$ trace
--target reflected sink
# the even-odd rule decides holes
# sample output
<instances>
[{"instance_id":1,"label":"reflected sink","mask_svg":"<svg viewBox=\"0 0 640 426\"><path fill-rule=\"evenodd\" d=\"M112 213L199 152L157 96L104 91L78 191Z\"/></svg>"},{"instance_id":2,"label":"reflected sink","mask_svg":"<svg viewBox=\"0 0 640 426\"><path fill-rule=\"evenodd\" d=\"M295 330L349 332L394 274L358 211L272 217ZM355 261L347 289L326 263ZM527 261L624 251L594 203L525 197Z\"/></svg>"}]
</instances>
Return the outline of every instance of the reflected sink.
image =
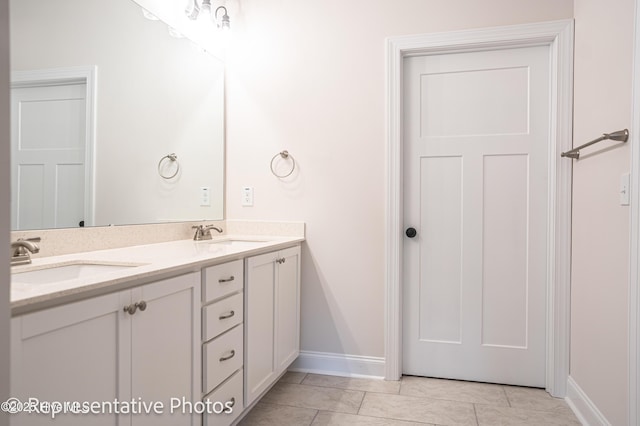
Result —
<instances>
[{"instance_id":1,"label":"reflected sink","mask_svg":"<svg viewBox=\"0 0 640 426\"><path fill-rule=\"evenodd\" d=\"M209 244L222 245L220 246L236 247L241 248L250 247L262 244L268 242L263 240L223 240L221 241L209 241Z\"/></svg>"},{"instance_id":2,"label":"reflected sink","mask_svg":"<svg viewBox=\"0 0 640 426\"><path fill-rule=\"evenodd\" d=\"M251 239L230 238L226 239L218 239L199 241L195 242L196 246L209 252L214 251L247 250L259 247L270 242L268 239Z\"/></svg>"},{"instance_id":3,"label":"reflected sink","mask_svg":"<svg viewBox=\"0 0 640 426\"><path fill-rule=\"evenodd\" d=\"M12 273L12 283L31 284L45 284L63 281L90 277L140 266L140 264L79 262L68 262L68 263L48 265L40 269L21 272Z\"/></svg>"}]
</instances>

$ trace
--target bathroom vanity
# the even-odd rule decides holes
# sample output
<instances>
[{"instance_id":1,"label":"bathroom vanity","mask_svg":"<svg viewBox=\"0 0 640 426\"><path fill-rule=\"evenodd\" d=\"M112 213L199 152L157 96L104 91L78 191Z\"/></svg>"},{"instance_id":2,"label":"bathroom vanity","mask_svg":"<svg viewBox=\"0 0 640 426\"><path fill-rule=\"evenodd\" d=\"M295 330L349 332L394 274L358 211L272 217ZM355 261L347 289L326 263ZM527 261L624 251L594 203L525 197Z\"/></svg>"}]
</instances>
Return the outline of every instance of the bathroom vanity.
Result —
<instances>
[{"instance_id":1,"label":"bathroom vanity","mask_svg":"<svg viewBox=\"0 0 640 426\"><path fill-rule=\"evenodd\" d=\"M21 401L61 402L59 414L52 405L48 414L24 413L12 416L12 425L49 424L52 416L64 417L64 424L188 425L229 425L235 421L270 388L299 354L300 272L300 247L303 237L225 236L208 241L183 240L35 259L32 265L14 268L12 282L12 343L11 395Z\"/></svg>"}]
</instances>

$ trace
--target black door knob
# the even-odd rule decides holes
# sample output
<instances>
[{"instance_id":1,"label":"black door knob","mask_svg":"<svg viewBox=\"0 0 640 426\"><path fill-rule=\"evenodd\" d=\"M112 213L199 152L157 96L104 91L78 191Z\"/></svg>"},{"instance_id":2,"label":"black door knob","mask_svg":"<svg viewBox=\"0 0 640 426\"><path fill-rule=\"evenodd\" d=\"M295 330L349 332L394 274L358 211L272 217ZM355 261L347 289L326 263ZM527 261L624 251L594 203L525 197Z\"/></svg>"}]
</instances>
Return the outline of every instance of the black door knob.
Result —
<instances>
[{"instance_id":1,"label":"black door knob","mask_svg":"<svg viewBox=\"0 0 640 426\"><path fill-rule=\"evenodd\" d=\"M417 234L416 228L410 227L408 228L407 228L405 233L407 237L412 238L414 238Z\"/></svg>"}]
</instances>

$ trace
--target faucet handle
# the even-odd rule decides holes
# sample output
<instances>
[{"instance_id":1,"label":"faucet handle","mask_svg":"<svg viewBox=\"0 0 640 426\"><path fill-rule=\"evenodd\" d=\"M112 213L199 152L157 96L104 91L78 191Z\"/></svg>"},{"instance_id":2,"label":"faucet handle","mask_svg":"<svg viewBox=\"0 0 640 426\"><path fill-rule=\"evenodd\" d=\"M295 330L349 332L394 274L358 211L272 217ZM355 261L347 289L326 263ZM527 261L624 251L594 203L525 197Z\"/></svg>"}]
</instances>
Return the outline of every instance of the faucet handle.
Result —
<instances>
[{"instance_id":1,"label":"faucet handle","mask_svg":"<svg viewBox=\"0 0 640 426\"><path fill-rule=\"evenodd\" d=\"M22 241L37 242L41 242L41 237L32 237L30 238L19 238L18 241Z\"/></svg>"}]
</instances>

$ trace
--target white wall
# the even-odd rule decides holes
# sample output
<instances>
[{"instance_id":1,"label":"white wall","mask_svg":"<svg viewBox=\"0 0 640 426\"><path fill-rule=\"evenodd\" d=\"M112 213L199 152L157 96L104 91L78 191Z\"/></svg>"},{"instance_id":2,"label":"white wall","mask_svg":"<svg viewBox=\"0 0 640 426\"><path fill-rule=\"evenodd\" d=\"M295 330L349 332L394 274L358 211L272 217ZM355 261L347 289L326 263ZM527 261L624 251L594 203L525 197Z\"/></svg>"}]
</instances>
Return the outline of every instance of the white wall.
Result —
<instances>
[{"instance_id":1,"label":"white wall","mask_svg":"<svg viewBox=\"0 0 640 426\"><path fill-rule=\"evenodd\" d=\"M302 220L307 223L307 237L302 260L302 350L379 357L383 356L384 311L385 111L385 37L393 36L563 19L573 17L573 0L488 0L481 2L466 0L343 1L333 0L317 2L290 0L275 1L242 0L240 17L234 26L234 43L227 59L227 217L235 219ZM270 174L269 165L272 156L286 148L296 159L299 168L291 179L280 181ZM241 207L240 190L245 185L255 187L255 207Z\"/></svg>"},{"instance_id":2,"label":"white wall","mask_svg":"<svg viewBox=\"0 0 640 426\"><path fill-rule=\"evenodd\" d=\"M16 0L11 3L12 36L11 63L13 71L74 66L98 66L96 166L96 225L143 223L172 220L223 219L224 163L224 75L222 63L186 39L170 38L166 24L145 19L139 6L130 0L52 0L41 4ZM164 156L176 152L182 170L178 179L167 181L158 176L157 163ZM200 206L200 187L211 187L212 205L207 207Z\"/></svg>"},{"instance_id":3,"label":"white wall","mask_svg":"<svg viewBox=\"0 0 640 426\"><path fill-rule=\"evenodd\" d=\"M571 340L571 376L612 425L627 425L628 337L629 212L629 207L619 206L620 175L629 172L629 146L604 142L583 152L599 152L574 163L573 206L573 240ZM635 0L580 0L575 2L575 77L574 144L579 145L603 133L631 127L632 56Z\"/></svg>"},{"instance_id":4,"label":"white wall","mask_svg":"<svg viewBox=\"0 0 640 426\"><path fill-rule=\"evenodd\" d=\"M8 89L9 75L9 31L8 0L0 0L0 201L0 241L6 242L0 245L0 403L7 400L9 396L9 349L10 336L9 317L10 313L9 306L9 243L10 210L9 203L5 201L10 199L9 172L10 168L9 163L9 93ZM9 415L0 412L0 426L9 426Z\"/></svg>"}]
</instances>

